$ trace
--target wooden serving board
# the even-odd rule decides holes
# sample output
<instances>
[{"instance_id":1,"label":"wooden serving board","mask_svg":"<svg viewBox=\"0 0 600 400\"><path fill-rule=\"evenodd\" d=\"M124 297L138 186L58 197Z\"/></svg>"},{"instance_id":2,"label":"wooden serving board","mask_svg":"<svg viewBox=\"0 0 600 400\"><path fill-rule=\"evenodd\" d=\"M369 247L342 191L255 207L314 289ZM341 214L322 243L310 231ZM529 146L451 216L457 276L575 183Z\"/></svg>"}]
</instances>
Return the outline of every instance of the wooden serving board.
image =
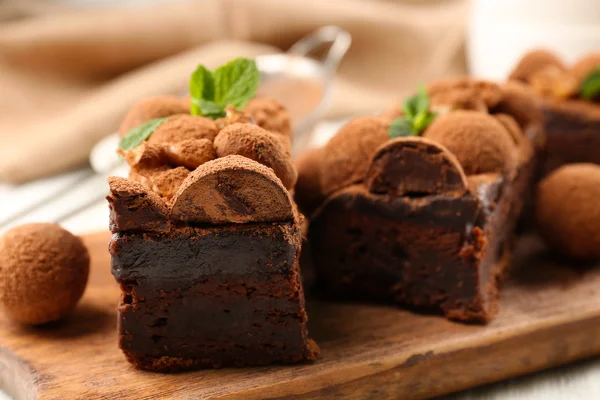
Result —
<instances>
[{"instance_id":1,"label":"wooden serving board","mask_svg":"<svg viewBox=\"0 0 600 400\"><path fill-rule=\"evenodd\" d=\"M390 307L368 305L309 302L309 333L322 347L322 356L315 364L241 369L206 370L190 373L169 375L137 371L128 364L116 345L116 306L120 292L110 273L109 256L107 252L108 232L85 237L92 254L92 272L85 296L74 315L62 322L39 328L26 328L12 323L0 316L0 385L17 399L251 399L423 399L513 377L600 354L600 269L574 269L553 260L534 237L521 239L513 277L504 290L499 317L487 327L449 322L438 316L420 315Z\"/></svg>"}]
</instances>

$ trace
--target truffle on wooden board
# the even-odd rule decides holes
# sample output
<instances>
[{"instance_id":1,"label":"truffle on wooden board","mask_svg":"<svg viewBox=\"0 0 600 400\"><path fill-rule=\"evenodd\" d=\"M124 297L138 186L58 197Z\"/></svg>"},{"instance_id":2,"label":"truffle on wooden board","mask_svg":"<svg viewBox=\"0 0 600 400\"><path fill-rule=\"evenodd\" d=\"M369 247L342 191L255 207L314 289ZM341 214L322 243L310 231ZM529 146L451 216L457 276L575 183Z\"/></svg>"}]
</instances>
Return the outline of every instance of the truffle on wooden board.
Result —
<instances>
[{"instance_id":1,"label":"truffle on wooden board","mask_svg":"<svg viewBox=\"0 0 600 400\"><path fill-rule=\"evenodd\" d=\"M351 184L363 181L370 164L372 157L380 145L389 140L389 121L382 117L368 116L362 116L354 119L342 127L337 133L325 146L323 151L322 180L323 190L326 195Z\"/></svg>"},{"instance_id":2,"label":"truffle on wooden board","mask_svg":"<svg viewBox=\"0 0 600 400\"><path fill-rule=\"evenodd\" d=\"M272 133L256 125L235 123L226 127L216 137L214 143L216 154L220 157L237 154L253 160L273 169L275 173L281 180L284 186L289 189L293 188L297 179L297 172L293 165L290 153L285 148L279 139Z\"/></svg>"},{"instance_id":3,"label":"truffle on wooden board","mask_svg":"<svg viewBox=\"0 0 600 400\"><path fill-rule=\"evenodd\" d=\"M189 109L181 98L174 96L168 96L156 96L147 98L140 101L131 108L122 121L119 130L119 134L122 138L130 130L139 126L148 121L153 119L166 117L177 114L189 114Z\"/></svg>"},{"instance_id":4,"label":"truffle on wooden board","mask_svg":"<svg viewBox=\"0 0 600 400\"><path fill-rule=\"evenodd\" d=\"M584 261L600 260L600 165L583 163L565 165L554 171L539 183L536 194L535 207L535 218L538 231L552 250L571 258Z\"/></svg>"},{"instance_id":5,"label":"truffle on wooden board","mask_svg":"<svg viewBox=\"0 0 600 400\"><path fill-rule=\"evenodd\" d=\"M457 157L466 175L494 172L502 173L515 165L515 146L509 134L502 124L491 115L474 111L461 110L448 113L435 119L431 125L426 129L423 136L443 145L453 154Z\"/></svg>"},{"instance_id":6,"label":"truffle on wooden board","mask_svg":"<svg viewBox=\"0 0 600 400\"><path fill-rule=\"evenodd\" d=\"M551 66L563 71L567 69L558 56L551 52L546 50L538 49L539 50L534 50L526 54L518 63L514 70L509 76L509 80L515 80L524 82L528 82L530 77L536 72L546 67Z\"/></svg>"},{"instance_id":7,"label":"truffle on wooden board","mask_svg":"<svg viewBox=\"0 0 600 400\"><path fill-rule=\"evenodd\" d=\"M249 102L244 109L252 118L257 125L269 131L291 138L292 136L291 122L289 113L285 107L280 103L273 99L262 97L255 97L249 101Z\"/></svg>"},{"instance_id":8,"label":"truffle on wooden board","mask_svg":"<svg viewBox=\"0 0 600 400\"><path fill-rule=\"evenodd\" d=\"M390 140L379 148L374 157L366 178L366 183L370 192L378 194L390 194L401 196L414 194L419 195L451 192L459 196L467 191L467 182L466 177L457 159L443 146L429 139L417 137L404 137Z\"/></svg>"},{"instance_id":9,"label":"truffle on wooden board","mask_svg":"<svg viewBox=\"0 0 600 400\"><path fill-rule=\"evenodd\" d=\"M208 118L183 114L173 116L164 121L152 134L147 141L152 144L157 143L164 143L171 144L190 139L206 139L213 141L217 134L218 130L216 122Z\"/></svg>"},{"instance_id":10,"label":"truffle on wooden board","mask_svg":"<svg viewBox=\"0 0 600 400\"><path fill-rule=\"evenodd\" d=\"M182 185L173 200L171 214L173 218L188 222L218 224L233 223L289 221L295 218L291 199L289 193L271 169L251 159L238 155L230 155L205 163L192 172Z\"/></svg>"},{"instance_id":11,"label":"truffle on wooden board","mask_svg":"<svg viewBox=\"0 0 600 400\"><path fill-rule=\"evenodd\" d=\"M56 224L44 223L36 223L18 226L6 232L0 239L0 304L7 316L20 323L36 325L58 320L72 311L83 294L87 283L90 259L87 249L81 240Z\"/></svg>"}]
</instances>

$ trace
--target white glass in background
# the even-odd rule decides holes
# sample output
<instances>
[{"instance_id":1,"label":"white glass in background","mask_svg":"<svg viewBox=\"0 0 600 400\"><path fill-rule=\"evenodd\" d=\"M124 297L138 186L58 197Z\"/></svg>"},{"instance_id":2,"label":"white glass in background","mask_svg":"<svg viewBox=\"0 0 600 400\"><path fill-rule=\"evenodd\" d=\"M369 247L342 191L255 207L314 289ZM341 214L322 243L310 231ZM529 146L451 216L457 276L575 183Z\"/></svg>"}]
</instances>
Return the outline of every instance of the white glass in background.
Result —
<instances>
[{"instance_id":1,"label":"white glass in background","mask_svg":"<svg viewBox=\"0 0 600 400\"><path fill-rule=\"evenodd\" d=\"M500 80L505 79L521 56L532 48L546 48L554 51L570 64L590 51L600 51L600 0L473 0L467 35L467 54L469 69L472 75L485 78Z\"/></svg>"}]
</instances>

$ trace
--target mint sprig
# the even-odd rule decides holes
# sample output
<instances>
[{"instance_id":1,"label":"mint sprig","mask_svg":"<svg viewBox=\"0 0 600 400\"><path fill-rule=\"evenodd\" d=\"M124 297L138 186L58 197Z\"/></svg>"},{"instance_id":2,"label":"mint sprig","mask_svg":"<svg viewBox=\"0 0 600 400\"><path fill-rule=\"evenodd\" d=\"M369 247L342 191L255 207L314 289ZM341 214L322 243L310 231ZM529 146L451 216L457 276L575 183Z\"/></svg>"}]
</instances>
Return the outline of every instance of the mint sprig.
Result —
<instances>
[{"instance_id":1,"label":"mint sprig","mask_svg":"<svg viewBox=\"0 0 600 400\"><path fill-rule=\"evenodd\" d=\"M260 73L254 60L242 58L237 58L211 72L200 64L190 78L191 115L199 115L215 119L226 115L225 109L227 105L232 105L237 109L242 109L255 94L260 80Z\"/></svg>"},{"instance_id":2,"label":"mint sprig","mask_svg":"<svg viewBox=\"0 0 600 400\"><path fill-rule=\"evenodd\" d=\"M162 123L169 118L156 118L148 121L134 128L127 132L125 136L121 138L119 144L119 148L123 150L131 150L133 149L149 138L152 134Z\"/></svg>"},{"instance_id":3,"label":"mint sprig","mask_svg":"<svg viewBox=\"0 0 600 400\"><path fill-rule=\"evenodd\" d=\"M420 84L416 94L405 101L401 107L405 115L396 119L390 124L388 133L390 138L413 136L417 136L426 129L437 116L438 114L429 110L430 104L430 98L424 85Z\"/></svg>"},{"instance_id":4,"label":"mint sprig","mask_svg":"<svg viewBox=\"0 0 600 400\"><path fill-rule=\"evenodd\" d=\"M580 87L580 97L587 100L591 100L596 98L600 96L600 69L597 69L588 75L583 81Z\"/></svg>"}]
</instances>

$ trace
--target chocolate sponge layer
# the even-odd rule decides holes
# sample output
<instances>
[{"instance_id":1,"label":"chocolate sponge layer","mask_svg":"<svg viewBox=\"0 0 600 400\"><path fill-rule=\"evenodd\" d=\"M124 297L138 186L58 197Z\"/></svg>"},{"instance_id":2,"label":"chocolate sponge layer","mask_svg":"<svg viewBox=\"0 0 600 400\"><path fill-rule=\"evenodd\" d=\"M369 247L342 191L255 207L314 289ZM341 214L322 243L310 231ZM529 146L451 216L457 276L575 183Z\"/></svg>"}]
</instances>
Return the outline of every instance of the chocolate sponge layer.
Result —
<instances>
[{"instance_id":1,"label":"chocolate sponge layer","mask_svg":"<svg viewBox=\"0 0 600 400\"><path fill-rule=\"evenodd\" d=\"M300 232L295 222L281 224L254 224L204 228L176 227L167 234L131 233L115 233L111 242L112 270L123 291L119 311L118 329L120 346L130 361L139 368L157 371L175 371L193 368L256 365L293 362L315 359L317 346L307 338L306 317L298 263L300 244Z\"/></svg>"}]
</instances>

